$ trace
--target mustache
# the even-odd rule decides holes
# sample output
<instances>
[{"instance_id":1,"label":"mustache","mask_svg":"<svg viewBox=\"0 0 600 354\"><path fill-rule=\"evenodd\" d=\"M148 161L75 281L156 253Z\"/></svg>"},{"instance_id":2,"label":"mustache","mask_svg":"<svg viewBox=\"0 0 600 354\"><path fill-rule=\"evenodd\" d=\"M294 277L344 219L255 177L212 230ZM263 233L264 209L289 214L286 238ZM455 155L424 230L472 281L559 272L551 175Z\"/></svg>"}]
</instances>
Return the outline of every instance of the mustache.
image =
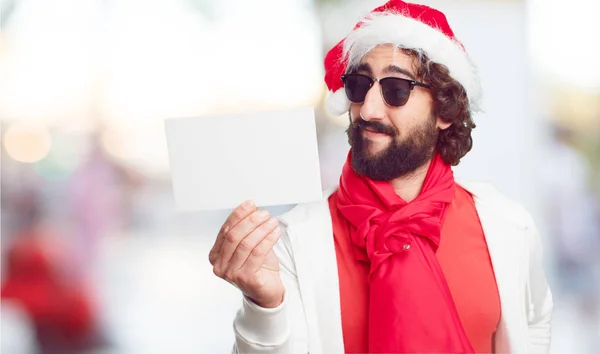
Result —
<instances>
[{"instance_id":1,"label":"mustache","mask_svg":"<svg viewBox=\"0 0 600 354\"><path fill-rule=\"evenodd\" d=\"M391 136L395 136L399 134L399 131L395 127L386 125L378 121L366 121L362 119L357 119L351 123L352 127L355 131L364 130L368 129L369 130L377 133L381 133L386 134Z\"/></svg>"}]
</instances>

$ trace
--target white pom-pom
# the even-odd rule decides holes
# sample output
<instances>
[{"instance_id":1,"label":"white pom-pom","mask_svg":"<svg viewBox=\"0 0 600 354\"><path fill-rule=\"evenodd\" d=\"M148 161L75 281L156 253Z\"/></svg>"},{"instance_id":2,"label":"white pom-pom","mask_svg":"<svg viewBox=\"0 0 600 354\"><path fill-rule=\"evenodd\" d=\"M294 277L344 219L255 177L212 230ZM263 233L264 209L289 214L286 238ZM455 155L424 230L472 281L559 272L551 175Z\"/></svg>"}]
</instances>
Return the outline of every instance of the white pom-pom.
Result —
<instances>
[{"instance_id":1,"label":"white pom-pom","mask_svg":"<svg viewBox=\"0 0 600 354\"><path fill-rule=\"evenodd\" d=\"M335 92L329 95L326 102L326 107L329 113L336 116L342 115L348 112L350 106L350 102L347 97L343 88L340 88Z\"/></svg>"}]
</instances>

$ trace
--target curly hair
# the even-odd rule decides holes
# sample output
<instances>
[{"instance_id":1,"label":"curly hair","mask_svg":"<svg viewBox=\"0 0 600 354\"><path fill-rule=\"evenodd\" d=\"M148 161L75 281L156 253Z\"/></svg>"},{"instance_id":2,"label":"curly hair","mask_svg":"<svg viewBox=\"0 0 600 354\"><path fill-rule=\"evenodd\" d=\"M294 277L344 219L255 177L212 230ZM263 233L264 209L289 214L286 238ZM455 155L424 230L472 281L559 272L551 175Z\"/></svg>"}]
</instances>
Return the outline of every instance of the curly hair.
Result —
<instances>
[{"instance_id":1,"label":"curly hair","mask_svg":"<svg viewBox=\"0 0 600 354\"><path fill-rule=\"evenodd\" d=\"M444 65L430 61L426 54L419 51L408 49L401 49L404 53L415 57L415 70L418 78L431 86L431 93L433 100L433 109L432 113L434 117L440 117L445 123L452 123L448 128L440 131L436 147L444 162L452 166L458 165L460 161L472 148L473 143L471 132L476 126L472 118L466 91L462 85L451 77L448 68Z\"/></svg>"}]
</instances>

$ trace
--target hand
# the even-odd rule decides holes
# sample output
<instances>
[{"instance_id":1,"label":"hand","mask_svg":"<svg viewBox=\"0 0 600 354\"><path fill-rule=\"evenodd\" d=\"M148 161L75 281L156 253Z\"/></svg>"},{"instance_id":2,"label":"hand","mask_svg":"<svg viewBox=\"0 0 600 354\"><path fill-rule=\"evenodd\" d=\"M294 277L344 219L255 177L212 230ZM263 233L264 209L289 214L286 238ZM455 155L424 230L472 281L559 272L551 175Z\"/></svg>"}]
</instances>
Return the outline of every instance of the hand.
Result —
<instances>
[{"instance_id":1,"label":"hand","mask_svg":"<svg viewBox=\"0 0 600 354\"><path fill-rule=\"evenodd\" d=\"M270 218L267 210L258 210L252 201L247 201L235 209L229 216L221 228L209 255L209 259L215 275L233 284L258 305L265 308L273 308L278 306L283 302L284 287L279 274L279 262L273 249L281 234L276 217Z\"/></svg>"}]
</instances>

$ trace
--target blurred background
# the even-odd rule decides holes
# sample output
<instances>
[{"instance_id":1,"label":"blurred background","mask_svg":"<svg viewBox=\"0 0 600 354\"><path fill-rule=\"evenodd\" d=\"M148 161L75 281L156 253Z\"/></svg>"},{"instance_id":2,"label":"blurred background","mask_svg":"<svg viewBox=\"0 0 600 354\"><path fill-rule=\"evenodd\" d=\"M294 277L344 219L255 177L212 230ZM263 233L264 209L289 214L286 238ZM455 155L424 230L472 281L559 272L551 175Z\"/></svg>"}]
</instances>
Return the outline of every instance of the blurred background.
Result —
<instances>
[{"instance_id":1,"label":"blurred background","mask_svg":"<svg viewBox=\"0 0 600 354\"><path fill-rule=\"evenodd\" d=\"M316 109L323 188L335 185L348 148L345 133L347 117L333 117L324 112L325 89L322 64L325 52L346 34L364 14L385 1L355 0L0 0L0 85L1 167L2 353L229 353L233 342L232 321L241 298L235 288L213 276L207 255L226 212L175 214L163 124L166 118L310 106ZM525 205L535 216L544 237L548 273L556 304L552 353L596 353L600 347L600 99L600 1L590 0L442 0L421 2L445 11L454 29L479 68L484 90L484 112L475 116L474 149L455 171L460 178L491 181L504 193Z\"/></svg>"}]
</instances>

